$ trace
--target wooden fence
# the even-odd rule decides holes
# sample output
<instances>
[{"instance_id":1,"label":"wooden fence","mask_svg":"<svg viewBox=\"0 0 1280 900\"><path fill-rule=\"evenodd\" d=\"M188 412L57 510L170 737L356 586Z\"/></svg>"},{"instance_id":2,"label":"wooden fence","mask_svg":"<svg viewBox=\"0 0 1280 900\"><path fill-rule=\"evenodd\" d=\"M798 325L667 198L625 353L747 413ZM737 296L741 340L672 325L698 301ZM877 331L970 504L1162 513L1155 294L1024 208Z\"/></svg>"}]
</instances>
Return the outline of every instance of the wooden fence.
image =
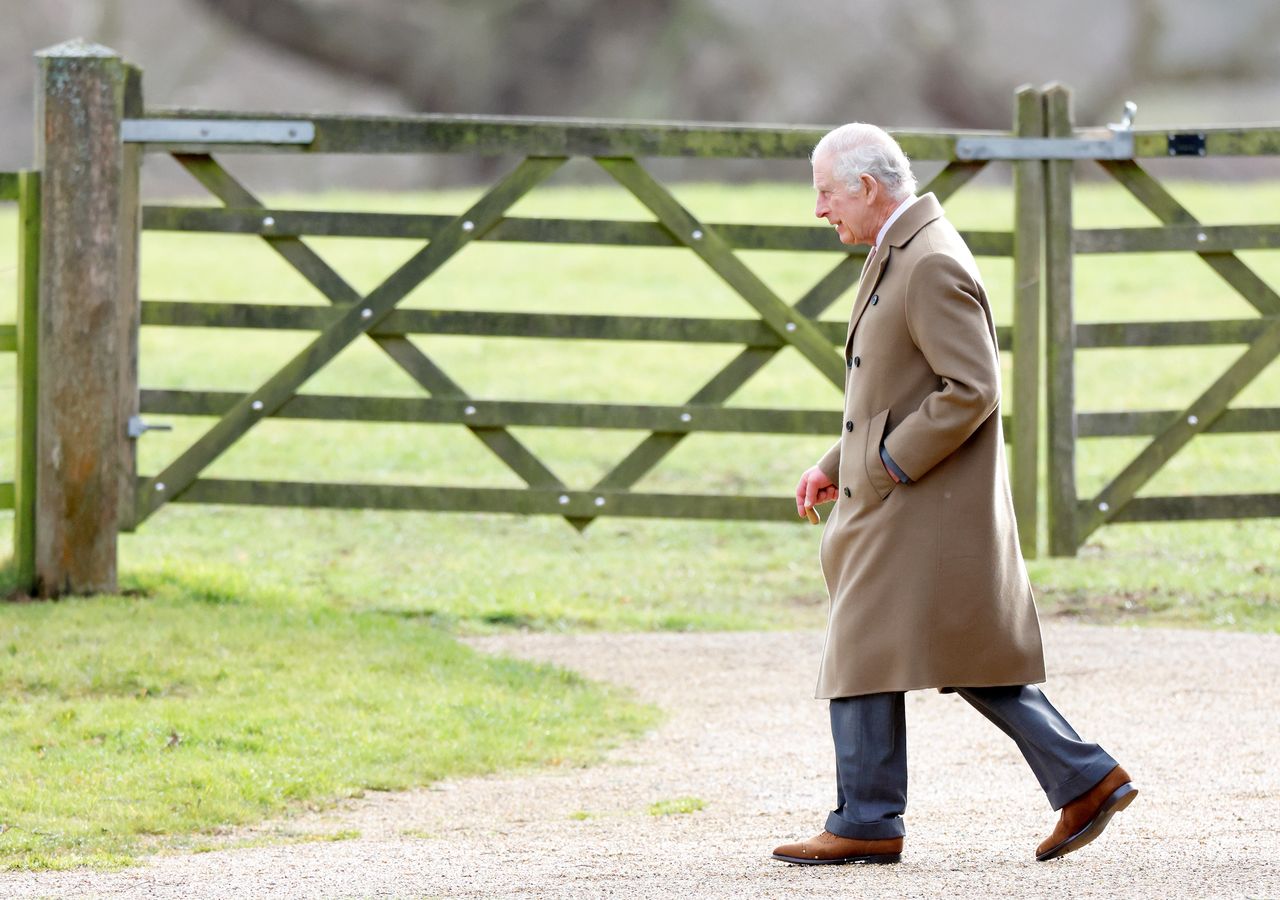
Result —
<instances>
[{"instance_id":1,"label":"wooden fence","mask_svg":"<svg viewBox=\"0 0 1280 900\"><path fill-rule=\"evenodd\" d=\"M135 528L169 502L474 511L558 515L580 529L601 516L795 520L789 497L642 493L632 488L691 433L831 434L839 424L834 411L731 408L726 401L784 348L793 348L826 380L842 388L848 362L841 355L846 325L817 318L857 282L864 255L837 242L829 228L706 223L687 210L641 161L661 157L804 159L825 129L432 116L244 116L223 111L145 109L140 75L112 54L83 55L65 46L42 54L45 86L42 312L47 321L100 320L114 351L60 344L52 355L82 353L81 367L42 373L41 398L92 378L92 387L76 415L41 404L40 435L110 464L49 486L47 470L37 471L36 531L41 537L33 584L46 592L101 589L114 582L115 530ZM912 159L945 164L925 189L946 200L994 160L1013 161L1015 207L1009 230L964 234L975 255L1013 259L1013 323L997 329L1001 350L1013 352L1014 375L1006 406L1014 495L1024 553L1036 553L1041 358L1048 364L1049 514L1052 553L1070 554L1105 521L1280 514L1276 496L1240 498L1135 498L1136 491L1170 453L1204 430L1276 429L1276 410L1223 413L1230 397L1277 354L1280 301L1230 253L1234 246L1260 246L1275 229L1199 229L1133 160L1182 150L1184 136L1124 129L1109 142L1088 140L1073 128L1066 89L1019 90L1012 133L894 132ZM724 319L400 309L399 302L474 241L664 247L695 256L741 297L754 318ZM416 334L736 344L741 352L679 405L591 404L475 397L409 338ZM453 423L468 430L527 485L524 489L220 479L204 476L209 465L264 419ZM445 216L311 211L269 208L220 164L218 157L236 153L461 153L523 160L465 211ZM1194 250L1256 305L1263 318L1247 322L1076 326L1072 306L1074 254L1154 248ZM256 235L326 298L331 307L139 300L136 271L139 229ZM1079 414L1074 405L1075 349L1186 341L1250 340L1248 357L1188 411ZM157 390L137 386L138 326L308 330L316 337L281 369L249 392ZM509 217L509 208L573 157L589 158L649 210L649 221ZM606 474L591 486L564 484L510 429L520 426L638 429L649 433ZM1168 224L1160 230L1072 230L1072 161L1093 154ZM297 392L305 381L360 339L372 341L422 389L423 396L398 398L321 396ZM417 238L424 247L371 292L358 292L305 239L314 236ZM216 416L216 423L159 472L139 476L126 426L142 414ZM1156 440L1096 498L1076 497L1075 456L1078 437L1155 432ZM777 294L742 261L739 250L830 252L832 268L792 303ZM143 153L171 154L222 206L143 205L138 193L138 169ZM1207 153L1277 152L1267 129L1209 132ZM78 540L84 565L72 572L57 557ZM57 518L71 497L86 511L80 523ZM81 146L96 141L95 166L78 165ZM1047 300L1049 341L1041 352L1041 309ZM114 248L96 256L73 250L83 246Z\"/></svg>"}]
</instances>

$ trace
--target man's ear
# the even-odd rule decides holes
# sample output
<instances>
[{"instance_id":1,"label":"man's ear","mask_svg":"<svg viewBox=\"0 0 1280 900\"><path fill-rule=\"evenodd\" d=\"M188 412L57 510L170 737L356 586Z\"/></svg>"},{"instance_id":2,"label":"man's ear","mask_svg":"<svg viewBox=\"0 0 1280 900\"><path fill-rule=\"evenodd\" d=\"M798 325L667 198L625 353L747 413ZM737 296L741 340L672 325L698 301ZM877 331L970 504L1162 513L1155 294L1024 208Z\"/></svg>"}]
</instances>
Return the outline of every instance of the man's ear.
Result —
<instances>
[{"instance_id":1,"label":"man's ear","mask_svg":"<svg viewBox=\"0 0 1280 900\"><path fill-rule=\"evenodd\" d=\"M874 205L878 198L878 194L880 186L878 181L867 173L863 173L859 177L868 205Z\"/></svg>"}]
</instances>

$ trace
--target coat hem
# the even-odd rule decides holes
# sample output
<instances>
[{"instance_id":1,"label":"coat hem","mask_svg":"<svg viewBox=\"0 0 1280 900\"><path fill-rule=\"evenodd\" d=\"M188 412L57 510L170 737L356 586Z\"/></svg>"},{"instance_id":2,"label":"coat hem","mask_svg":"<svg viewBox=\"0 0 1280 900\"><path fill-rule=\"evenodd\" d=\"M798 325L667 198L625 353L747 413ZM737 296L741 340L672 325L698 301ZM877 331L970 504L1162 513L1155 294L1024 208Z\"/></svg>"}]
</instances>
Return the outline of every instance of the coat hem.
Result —
<instances>
[{"instance_id":1,"label":"coat hem","mask_svg":"<svg viewBox=\"0 0 1280 900\"><path fill-rule=\"evenodd\" d=\"M1046 675L1042 673L1038 677L1022 680L1006 679L988 680L990 679L951 681L941 684L932 681L905 687L888 685L869 690L862 690L854 692L836 692L824 694L820 688L815 691L814 699L819 700L841 699L880 693L917 691L918 690L935 690L945 693L952 692L961 687L968 688L977 688L1044 684L1047 680Z\"/></svg>"}]
</instances>

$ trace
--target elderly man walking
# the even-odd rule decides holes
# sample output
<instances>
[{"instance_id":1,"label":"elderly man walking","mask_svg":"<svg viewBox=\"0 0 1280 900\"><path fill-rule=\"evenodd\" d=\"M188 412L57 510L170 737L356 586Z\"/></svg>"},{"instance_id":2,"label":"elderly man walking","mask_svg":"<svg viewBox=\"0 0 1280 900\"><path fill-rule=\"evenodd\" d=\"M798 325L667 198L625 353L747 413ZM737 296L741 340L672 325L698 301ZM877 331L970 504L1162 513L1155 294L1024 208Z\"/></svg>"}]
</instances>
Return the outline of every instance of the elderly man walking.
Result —
<instances>
[{"instance_id":1,"label":"elderly man walking","mask_svg":"<svg viewBox=\"0 0 1280 900\"><path fill-rule=\"evenodd\" d=\"M834 500L819 552L831 605L816 697L829 700L837 770L837 806L816 838L776 848L773 858L798 864L897 863L902 849L907 781L904 691L931 688L955 691L1014 740L1060 818L1036 852L1037 860L1053 859L1090 843L1137 794L1127 773L1100 746L1083 740L1035 685L1045 678L1038 618L1020 550L1003 447L996 335L990 308L974 258L932 194L915 197L916 182L902 148L882 129L857 122L834 129L817 144L812 157L817 216L833 224L842 243L871 245L852 312L845 349L847 365L843 425L838 442L800 478L795 495L801 517L819 502Z\"/></svg>"}]
</instances>

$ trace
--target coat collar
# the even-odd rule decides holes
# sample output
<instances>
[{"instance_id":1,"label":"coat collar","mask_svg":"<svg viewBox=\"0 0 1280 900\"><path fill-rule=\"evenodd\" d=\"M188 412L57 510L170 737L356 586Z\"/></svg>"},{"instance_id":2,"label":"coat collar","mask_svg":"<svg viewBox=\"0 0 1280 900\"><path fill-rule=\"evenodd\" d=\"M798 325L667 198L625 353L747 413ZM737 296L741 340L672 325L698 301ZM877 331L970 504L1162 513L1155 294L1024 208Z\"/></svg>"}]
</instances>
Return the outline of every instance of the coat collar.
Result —
<instances>
[{"instance_id":1,"label":"coat collar","mask_svg":"<svg viewBox=\"0 0 1280 900\"><path fill-rule=\"evenodd\" d=\"M943 208L932 192L918 198L890 227L870 266L865 268L861 278L846 338L845 354L847 358L855 329L891 258L893 249L903 247L926 225L944 215Z\"/></svg>"},{"instance_id":2,"label":"coat collar","mask_svg":"<svg viewBox=\"0 0 1280 900\"><path fill-rule=\"evenodd\" d=\"M944 214L943 208L932 192L919 197L890 227L882 242L890 247L902 247L923 227ZM877 256L882 255L878 251Z\"/></svg>"}]
</instances>

